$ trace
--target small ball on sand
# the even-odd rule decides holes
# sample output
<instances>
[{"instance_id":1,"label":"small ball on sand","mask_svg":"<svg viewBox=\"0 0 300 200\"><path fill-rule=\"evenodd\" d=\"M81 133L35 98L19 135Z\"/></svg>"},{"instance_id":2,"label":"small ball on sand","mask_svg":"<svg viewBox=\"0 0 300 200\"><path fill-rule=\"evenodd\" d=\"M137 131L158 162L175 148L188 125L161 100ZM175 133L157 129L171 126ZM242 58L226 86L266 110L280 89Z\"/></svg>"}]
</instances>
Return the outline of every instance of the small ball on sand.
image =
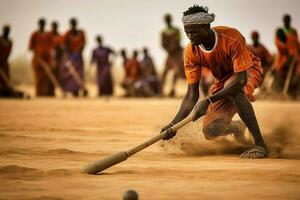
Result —
<instances>
[{"instance_id":1,"label":"small ball on sand","mask_svg":"<svg viewBox=\"0 0 300 200\"><path fill-rule=\"evenodd\" d=\"M124 193L123 198L123 200L138 200L138 195L136 191L134 190L128 190Z\"/></svg>"}]
</instances>

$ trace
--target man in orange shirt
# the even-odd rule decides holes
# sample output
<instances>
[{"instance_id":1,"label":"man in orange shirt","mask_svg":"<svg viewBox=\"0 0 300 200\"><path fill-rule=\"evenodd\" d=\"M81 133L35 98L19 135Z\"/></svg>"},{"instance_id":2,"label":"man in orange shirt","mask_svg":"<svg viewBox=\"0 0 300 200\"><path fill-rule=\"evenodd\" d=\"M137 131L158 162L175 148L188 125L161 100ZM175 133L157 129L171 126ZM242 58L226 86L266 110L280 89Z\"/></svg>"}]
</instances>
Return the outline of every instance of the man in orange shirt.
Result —
<instances>
[{"instance_id":1,"label":"man in orange shirt","mask_svg":"<svg viewBox=\"0 0 300 200\"><path fill-rule=\"evenodd\" d=\"M179 110L174 119L166 126L161 131L169 130L166 139L172 138L176 133L169 128L184 119L194 109L191 116L194 122L200 117L205 115L203 123L203 133L207 139L213 139L217 137L230 134L234 134L235 138L240 142L244 142L245 124L254 138L255 145L241 155L242 158L250 158L248 159L262 158L267 156L266 146L262 137L260 130L252 105L249 101L254 101L253 92L261 83L263 71L259 58L255 57L246 46L245 39L237 29L221 26L211 28L210 23L214 21L215 15L208 13L208 8L195 5L185 11L182 19L185 31L191 42L185 49L184 54L184 67L188 83L188 90ZM211 90L212 94L197 103L199 96L199 84L201 77L202 68L209 68L217 81L213 86ZM231 121L235 113L238 113L243 122L239 121Z\"/></svg>"},{"instance_id":2,"label":"man in orange shirt","mask_svg":"<svg viewBox=\"0 0 300 200\"><path fill-rule=\"evenodd\" d=\"M83 57L82 55L85 44L85 35L83 31L78 29L77 28L77 21L74 17L70 21L71 30L67 31L64 37L64 44L67 52L69 56L69 61L71 62L75 69L81 80L82 81L84 81L84 66ZM71 76L65 75L61 75L64 77L68 77L62 80L62 85L66 92L70 92L74 95L72 96L77 96L79 95L79 91L81 86L77 83L75 78ZM84 88L84 94L85 96L87 92Z\"/></svg>"},{"instance_id":3,"label":"man in orange shirt","mask_svg":"<svg viewBox=\"0 0 300 200\"><path fill-rule=\"evenodd\" d=\"M52 38L52 42L51 57L51 65L53 68L53 72L56 78L58 79L58 73L59 63L62 56L62 49L63 41L63 37L58 31L58 23L55 21L51 23L51 30L50 34Z\"/></svg>"},{"instance_id":4,"label":"man in orange shirt","mask_svg":"<svg viewBox=\"0 0 300 200\"><path fill-rule=\"evenodd\" d=\"M43 67L41 63L46 62L50 67L51 63L51 56L52 42L52 38L50 33L45 31L45 26L46 22L43 18L38 21L38 23L39 29L32 34L30 39L29 48L33 53L32 65L34 73L35 79L35 83L36 95L39 96L54 96L54 87Z\"/></svg>"}]
</instances>

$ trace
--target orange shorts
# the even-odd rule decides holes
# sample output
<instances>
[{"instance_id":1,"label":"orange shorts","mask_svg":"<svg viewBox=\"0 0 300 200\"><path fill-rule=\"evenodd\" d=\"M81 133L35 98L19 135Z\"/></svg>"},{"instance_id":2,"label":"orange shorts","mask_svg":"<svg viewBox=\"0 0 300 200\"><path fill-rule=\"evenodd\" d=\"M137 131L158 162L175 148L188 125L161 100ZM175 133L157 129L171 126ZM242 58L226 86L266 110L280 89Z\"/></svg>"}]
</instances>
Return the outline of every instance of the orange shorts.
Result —
<instances>
[{"instance_id":1,"label":"orange shorts","mask_svg":"<svg viewBox=\"0 0 300 200\"><path fill-rule=\"evenodd\" d=\"M207 113L204 118L203 120L203 124L204 128L206 126L213 121L217 119L223 119L226 123L230 123L233 117L237 111L237 109L234 103L228 98L226 98L215 102L209 106ZM262 80L262 75L259 71L254 68L251 68L247 69L247 83L243 89L244 93L248 98L251 101L255 101L255 99L253 95L254 90L261 84ZM226 81L225 81L224 85L228 84L229 81L230 83L230 78ZM216 90L214 93L217 92Z\"/></svg>"}]
</instances>

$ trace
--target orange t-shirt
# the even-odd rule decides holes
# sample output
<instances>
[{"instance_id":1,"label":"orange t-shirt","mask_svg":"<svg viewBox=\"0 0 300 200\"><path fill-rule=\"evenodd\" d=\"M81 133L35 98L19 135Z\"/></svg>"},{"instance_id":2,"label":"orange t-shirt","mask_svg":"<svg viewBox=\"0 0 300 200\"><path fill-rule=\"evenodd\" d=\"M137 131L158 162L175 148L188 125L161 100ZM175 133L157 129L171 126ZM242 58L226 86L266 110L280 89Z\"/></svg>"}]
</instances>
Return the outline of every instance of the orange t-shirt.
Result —
<instances>
[{"instance_id":1,"label":"orange t-shirt","mask_svg":"<svg viewBox=\"0 0 300 200\"><path fill-rule=\"evenodd\" d=\"M298 35L296 29L292 28L291 32L290 33L286 33L287 39L287 45L286 43L288 50L289 48L289 54L297 57L298 55L299 48L299 44Z\"/></svg>"},{"instance_id":2,"label":"orange t-shirt","mask_svg":"<svg viewBox=\"0 0 300 200\"><path fill-rule=\"evenodd\" d=\"M51 35L52 39L52 48L55 49L59 48L63 45L64 41L64 37L63 36L59 34L55 34L51 32L48 33Z\"/></svg>"},{"instance_id":3,"label":"orange t-shirt","mask_svg":"<svg viewBox=\"0 0 300 200\"><path fill-rule=\"evenodd\" d=\"M227 80L235 73L247 70L251 68L251 73L255 74L254 76L258 77L257 80L262 76L263 70L261 66L260 59L254 56L247 47L246 44L245 39L240 32L233 28L222 26L218 26L211 29L215 32L216 40L215 45L213 49L209 51L200 46L193 46L190 44L185 48L184 55L184 68L188 83L191 84L198 82L201 78L201 72L202 68L208 68L216 79L217 81L212 88L212 92L214 93L223 88L226 80ZM256 84L255 82L255 87L258 87L260 83L258 80Z\"/></svg>"},{"instance_id":4,"label":"orange t-shirt","mask_svg":"<svg viewBox=\"0 0 300 200\"><path fill-rule=\"evenodd\" d=\"M29 49L33 51L35 55L42 56L49 56L51 51L52 45L52 38L50 33L49 32L45 32L35 31L31 36L29 45Z\"/></svg>"},{"instance_id":5,"label":"orange t-shirt","mask_svg":"<svg viewBox=\"0 0 300 200\"><path fill-rule=\"evenodd\" d=\"M67 49L71 54L74 53L81 53L85 45L85 36L83 31L78 30L78 31L77 35L73 35L72 32L72 30L70 30L65 34L64 39L64 41Z\"/></svg>"},{"instance_id":6,"label":"orange t-shirt","mask_svg":"<svg viewBox=\"0 0 300 200\"><path fill-rule=\"evenodd\" d=\"M278 72L283 69L283 68L288 60L289 56L295 56L297 61L298 57L299 57L300 47L297 32L293 27L290 33L285 33L287 38L286 43L282 42L278 37L275 37L275 42L277 49L278 52L275 59L274 63L274 67L276 70Z\"/></svg>"}]
</instances>

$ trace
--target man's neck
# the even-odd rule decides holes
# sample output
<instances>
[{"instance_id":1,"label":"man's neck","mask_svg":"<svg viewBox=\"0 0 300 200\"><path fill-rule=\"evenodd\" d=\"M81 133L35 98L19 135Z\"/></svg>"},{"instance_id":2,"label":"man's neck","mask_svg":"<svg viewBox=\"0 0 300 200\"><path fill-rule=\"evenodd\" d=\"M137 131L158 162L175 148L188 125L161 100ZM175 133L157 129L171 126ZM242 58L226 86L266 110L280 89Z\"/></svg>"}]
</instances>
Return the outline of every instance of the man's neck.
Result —
<instances>
[{"instance_id":1,"label":"man's neck","mask_svg":"<svg viewBox=\"0 0 300 200\"><path fill-rule=\"evenodd\" d=\"M211 28L209 31L209 34L207 38L201 43L203 47L207 50L212 50L215 45L216 40L214 32Z\"/></svg>"},{"instance_id":2,"label":"man's neck","mask_svg":"<svg viewBox=\"0 0 300 200\"><path fill-rule=\"evenodd\" d=\"M169 29L173 29L173 28L172 24L168 24L167 27Z\"/></svg>"},{"instance_id":3,"label":"man's neck","mask_svg":"<svg viewBox=\"0 0 300 200\"><path fill-rule=\"evenodd\" d=\"M4 34L3 36L2 34L2 39L6 41L9 41L9 36Z\"/></svg>"},{"instance_id":4,"label":"man's neck","mask_svg":"<svg viewBox=\"0 0 300 200\"><path fill-rule=\"evenodd\" d=\"M284 28L283 29L285 33L290 33L292 31L292 27L290 26L284 26Z\"/></svg>"},{"instance_id":5,"label":"man's neck","mask_svg":"<svg viewBox=\"0 0 300 200\"><path fill-rule=\"evenodd\" d=\"M253 41L253 46L256 47L258 47L260 45L259 41L255 41L254 43Z\"/></svg>"}]
</instances>

